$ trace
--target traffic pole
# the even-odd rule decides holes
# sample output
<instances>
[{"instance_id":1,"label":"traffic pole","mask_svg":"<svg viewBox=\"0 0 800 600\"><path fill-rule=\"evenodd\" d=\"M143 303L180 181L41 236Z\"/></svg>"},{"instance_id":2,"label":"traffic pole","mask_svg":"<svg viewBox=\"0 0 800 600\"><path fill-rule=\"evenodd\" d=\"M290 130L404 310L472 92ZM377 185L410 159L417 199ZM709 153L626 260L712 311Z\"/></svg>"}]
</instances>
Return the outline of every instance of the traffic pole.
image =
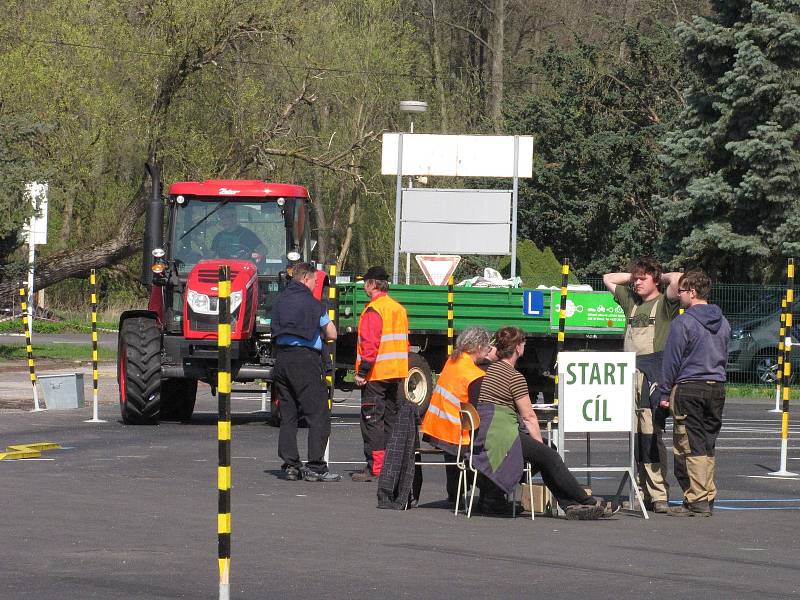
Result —
<instances>
[{"instance_id":1,"label":"traffic pole","mask_svg":"<svg viewBox=\"0 0 800 600\"><path fill-rule=\"evenodd\" d=\"M219 577L219 600L228 600L230 596L229 584L231 552L231 380L231 358L230 354L231 338L230 311L230 266L224 265L219 268L218 315L218 374L217 381L218 403L218 555Z\"/></svg>"},{"instance_id":2,"label":"traffic pole","mask_svg":"<svg viewBox=\"0 0 800 600\"><path fill-rule=\"evenodd\" d=\"M31 329L29 325L27 294L24 285L19 288L23 327L25 332L26 340L26 347L30 378L33 390L34 406L33 412L37 412L43 410L40 406L39 402L37 384L31 338Z\"/></svg>"},{"instance_id":3,"label":"traffic pole","mask_svg":"<svg viewBox=\"0 0 800 600\"><path fill-rule=\"evenodd\" d=\"M448 279L447 311L447 354L448 358L453 355L454 347L454 277L452 274Z\"/></svg>"},{"instance_id":4,"label":"traffic pole","mask_svg":"<svg viewBox=\"0 0 800 600\"><path fill-rule=\"evenodd\" d=\"M784 293L781 304L780 324L777 348L776 390L775 391L775 407L768 412L782 413L781 401L782 393L782 380L784 356L784 343L786 319L787 297Z\"/></svg>"},{"instance_id":5,"label":"traffic pole","mask_svg":"<svg viewBox=\"0 0 800 600\"><path fill-rule=\"evenodd\" d=\"M791 358L792 342L791 338L792 326L792 315L794 288L794 258L788 259L787 272L786 309L783 361L783 379L782 392L783 398L782 407L781 440L780 467L778 471L773 472L769 475L782 476L794 476L798 474L787 470L788 439L789 433L789 403L791 391Z\"/></svg>"},{"instance_id":6,"label":"traffic pole","mask_svg":"<svg viewBox=\"0 0 800 600\"><path fill-rule=\"evenodd\" d=\"M328 315L330 319L338 329L338 290L336 281L337 273L337 268L335 264L331 264L328 268L328 277L329 281L328 294ZM326 381L328 388L328 411L331 412L334 399L335 389L336 351L336 344L335 340L325 340L325 350L328 354L329 363L331 369L330 373L326 373ZM329 461L330 451L330 433L329 433L324 456L326 463Z\"/></svg>"},{"instance_id":7,"label":"traffic pole","mask_svg":"<svg viewBox=\"0 0 800 600\"><path fill-rule=\"evenodd\" d=\"M99 419L98 412L98 344L97 321L97 294L96 273L95 269L91 269L90 274L90 282L91 296L90 300L91 306L91 326L92 348L92 365L93 387L93 418L84 422L101 423L106 421Z\"/></svg>"}]
</instances>

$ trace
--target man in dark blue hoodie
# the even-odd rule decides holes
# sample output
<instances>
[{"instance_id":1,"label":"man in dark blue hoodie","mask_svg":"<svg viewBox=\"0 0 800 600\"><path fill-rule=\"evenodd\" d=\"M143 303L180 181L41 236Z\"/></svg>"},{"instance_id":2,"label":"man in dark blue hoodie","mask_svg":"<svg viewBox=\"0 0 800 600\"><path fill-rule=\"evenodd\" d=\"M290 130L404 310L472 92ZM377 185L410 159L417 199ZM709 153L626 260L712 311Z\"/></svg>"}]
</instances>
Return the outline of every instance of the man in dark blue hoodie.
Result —
<instances>
[{"instance_id":1,"label":"man in dark blue hoodie","mask_svg":"<svg viewBox=\"0 0 800 600\"><path fill-rule=\"evenodd\" d=\"M280 292L273 303L271 329L276 344L276 359L273 375L274 390L280 398L280 410L279 455L284 461L282 466L286 479L292 481L298 480L331 482L341 480L341 475L329 472L324 455L330 432L330 417L323 371L322 349L323 339L336 340L337 332L322 303L312 295L317 283L316 269L309 264L301 262L293 266L293 277L284 290ZM296 437L299 417L302 413L308 424L308 460L305 467L300 459Z\"/></svg>"},{"instance_id":2,"label":"man in dark blue hoodie","mask_svg":"<svg viewBox=\"0 0 800 600\"><path fill-rule=\"evenodd\" d=\"M684 494L683 505L671 509L669 514L676 516L711 516L716 490L714 479L715 467L715 443L720 430L725 397L727 350L731 327L719 307L708 302L712 282L705 273L699 270L686 272L679 280L678 294L685 313L676 318L671 325L664 352L660 386L662 406L669 406L674 422L674 472Z\"/></svg>"}]
</instances>

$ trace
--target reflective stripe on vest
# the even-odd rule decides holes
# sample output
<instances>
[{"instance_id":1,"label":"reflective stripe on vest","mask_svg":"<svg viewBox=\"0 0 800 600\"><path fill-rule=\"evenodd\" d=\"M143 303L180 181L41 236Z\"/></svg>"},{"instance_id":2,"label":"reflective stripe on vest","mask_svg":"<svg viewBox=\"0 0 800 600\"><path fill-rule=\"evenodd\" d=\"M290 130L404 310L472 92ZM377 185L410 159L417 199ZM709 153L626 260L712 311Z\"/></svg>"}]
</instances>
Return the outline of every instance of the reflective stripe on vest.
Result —
<instances>
[{"instance_id":1,"label":"reflective stripe on vest","mask_svg":"<svg viewBox=\"0 0 800 600\"><path fill-rule=\"evenodd\" d=\"M459 445L459 438L462 444L468 444L470 440L469 431L461 427L460 413L461 405L469 402L469 395L468 388L471 383L485 375L484 371L475 365L472 356L467 353L463 353L456 359L449 359L441 373L431 398L430 404L420 428L420 432L452 445Z\"/></svg>"},{"instance_id":2,"label":"reflective stripe on vest","mask_svg":"<svg viewBox=\"0 0 800 600\"><path fill-rule=\"evenodd\" d=\"M374 309L381 317L382 325L381 336L376 359L372 368L366 377L366 381L379 380L401 379L408 376L408 321L405 309L393 299L387 295L382 295L369 302L364 309L361 318L368 309ZM360 324L360 319L357 351L356 372L360 367L362 351Z\"/></svg>"}]
</instances>

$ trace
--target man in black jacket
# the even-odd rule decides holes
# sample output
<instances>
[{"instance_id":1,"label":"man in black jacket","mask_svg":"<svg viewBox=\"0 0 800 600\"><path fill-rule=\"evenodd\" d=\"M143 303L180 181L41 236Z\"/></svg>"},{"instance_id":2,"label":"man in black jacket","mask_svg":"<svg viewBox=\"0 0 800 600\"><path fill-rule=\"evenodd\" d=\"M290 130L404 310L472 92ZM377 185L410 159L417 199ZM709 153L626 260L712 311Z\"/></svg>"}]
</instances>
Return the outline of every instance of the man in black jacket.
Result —
<instances>
[{"instance_id":1,"label":"man in black jacket","mask_svg":"<svg viewBox=\"0 0 800 600\"><path fill-rule=\"evenodd\" d=\"M684 495L683 505L669 510L672 516L711 516L717 490L714 482L715 464L715 443L720 430L725 397L727 350L731 328L717 305L707 304L712 282L703 271L695 270L685 273L679 280L678 294L685 313L676 318L671 325L664 352L660 390L663 397L661 404L670 408L674 423L674 471Z\"/></svg>"},{"instance_id":2,"label":"man in black jacket","mask_svg":"<svg viewBox=\"0 0 800 600\"><path fill-rule=\"evenodd\" d=\"M282 467L286 480L326 481L340 481L341 475L329 472L324 455L330 431L330 415L324 378L322 356L322 338L336 340L337 332L321 302L313 297L312 291L316 284L316 269L307 263L297 263L293 269L293 278L273 302L271 327L276 346L276 360L273 377L274 388L280 399L280 412L279 455L284 462ZM300 412L304 415L308 424L308 460L305 467L299 457L296 436Z\"/></svg>"}]
</instances>

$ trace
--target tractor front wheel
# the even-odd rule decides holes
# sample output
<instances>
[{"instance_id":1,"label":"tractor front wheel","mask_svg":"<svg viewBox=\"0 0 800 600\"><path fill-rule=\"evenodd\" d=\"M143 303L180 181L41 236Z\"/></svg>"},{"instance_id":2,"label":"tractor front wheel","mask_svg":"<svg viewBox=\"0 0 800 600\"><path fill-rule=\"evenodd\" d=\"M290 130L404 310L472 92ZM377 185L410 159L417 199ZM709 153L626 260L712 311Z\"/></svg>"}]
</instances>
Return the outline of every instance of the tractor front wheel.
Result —
<instances>
[{"instance_id":1,"label":"tractor front wheel","mask_svg":"<svg viewBox=\"0 0 800 600\"><path fill-rule=\"evenodd\" d=\"M121 414L123 422L130 425L158 424L160 414L161 396L161 333L154 319L146 317L134 317L124 321L119 334L118 353L118 378Z\"/></svg>"}]
</instances>

